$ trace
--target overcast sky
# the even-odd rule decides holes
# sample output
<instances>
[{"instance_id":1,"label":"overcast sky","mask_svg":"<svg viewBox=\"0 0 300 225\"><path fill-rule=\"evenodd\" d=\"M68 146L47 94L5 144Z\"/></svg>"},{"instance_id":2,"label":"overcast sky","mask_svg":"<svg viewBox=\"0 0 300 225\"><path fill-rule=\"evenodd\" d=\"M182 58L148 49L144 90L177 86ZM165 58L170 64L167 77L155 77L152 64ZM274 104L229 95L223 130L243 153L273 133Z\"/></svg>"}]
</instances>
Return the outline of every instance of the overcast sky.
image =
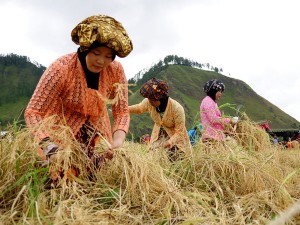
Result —
<instances>
[{"instance_id":1,"label":"overcast sky","mask_svg":"<svg viewBox=\"0 0 300 225\"><path fill-rule=\"evenodd\" d=\"M123 64L127 78L131 78L142 69L149 67L170 54L187 58L200 63L208 63L223 70L224 75L239 79L247 83L260 95L296 119L300 122L300 32L299 28L300 16L300 0L294 0L50 0L0 0L0 50L0 54L13 53L28 56L31 60L47 66L57 58L70 52L76 51L77 47L71 40L70 32L79 22L89 16L97 14L103 14L111 16L123 24L133 42L134 49L128 57L122 59L118 58ZM200 86L198 91L203 91Z\"/></svg>"}]
</instances>

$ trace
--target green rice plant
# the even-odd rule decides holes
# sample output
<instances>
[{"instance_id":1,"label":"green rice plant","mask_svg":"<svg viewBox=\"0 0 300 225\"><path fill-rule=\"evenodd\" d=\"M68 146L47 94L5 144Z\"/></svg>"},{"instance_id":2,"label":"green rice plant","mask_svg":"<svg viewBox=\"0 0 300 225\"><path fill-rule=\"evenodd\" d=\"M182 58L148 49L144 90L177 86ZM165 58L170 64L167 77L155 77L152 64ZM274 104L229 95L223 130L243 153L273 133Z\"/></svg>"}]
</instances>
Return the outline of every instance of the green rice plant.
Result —
<instances>
[{"instance_id":1,"label":"green rice plant","mask_svg":"<svg viewBox=\"0 0 300 225\"><path fill-rule=\"evenodd\" d=\"M45 182L48 177L48 173L47 175L45 175L49 170L49 168L46 168L34 169L32 165L30 165L29 168L31 167L31 168L28 172L24 174L12 185L6 189L3 193L4 194L13 190L14 189L22 187L28 181L27 186L31 187L32 190L30 190L33 194L36 193L37 193L38 188ZM33 196L37 196L36 194Z\"/></svg>"},{"instance_id":2,"label":"green rice plant","mask_svg":"<svg viewBox=\"0 0 300 225\"><path fill-rule=\"evenodd\" d=\"M116 200L120 198L120 188L114 188L116 189L109 190L105 193L104 197L101 199L101 203L109 206L113 204L112 203Z\"/></svg>"}]
</instances>

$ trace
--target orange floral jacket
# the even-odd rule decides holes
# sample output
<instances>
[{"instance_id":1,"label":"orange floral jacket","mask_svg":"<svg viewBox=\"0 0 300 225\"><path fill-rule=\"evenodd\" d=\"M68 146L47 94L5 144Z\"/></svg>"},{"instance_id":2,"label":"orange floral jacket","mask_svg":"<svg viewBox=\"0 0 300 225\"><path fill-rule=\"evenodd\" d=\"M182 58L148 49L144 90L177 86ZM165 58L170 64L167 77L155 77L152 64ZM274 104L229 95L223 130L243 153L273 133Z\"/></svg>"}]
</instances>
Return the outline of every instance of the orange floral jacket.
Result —
<instances>
[{"instance_id":1,"label":"orange floral jacket","mask_svg":"<svg viewBox=\"0 0 300 225\"><path fill-rule=\"evenodd\" d=\"M41 122L45 118L55 115L55 124L62 124L70 127L76 136L77 133L88 118L91 125L95 128L110 142L112 142L112 133L118 130L122 130L127 133L129 128L130 118L128 107L128 89L126 77L121 63L114 61L102 71L99 80L98 90L88 88L84 72L78 57L78 53L72 53L59 58L49 66L42 76L25 111L25 120L27 125L31 127ZM113 99L117 96L118 101L112 104L112 113L114 121L113 127L111 127L110 121L106 105L108 99ZM47 131L36 133L38 141L48 136Z\"/></svg>"},{"instance_id":2,"label":"orange floral jacket","mask_svg":"<svg viewBox=\"0 0 300 225\"><path fill-rule=\"evenodd\" d=\"M171 145L173 146L175 145L182 150L184 150L188 147L191 147L186 127L185 126L185 113L183 107L175 100L169 97L167 105L163 118L161 118L161 114L156 111L156 108L151 105L146 97L141 103L135 105L129 106L130 113L136 114L140 114L145 112L149 112L152 119L155 122L151 136L150 143L151 144L158 140L161 125L163 127L170 138Z\"/></svg>"}]
</instances>

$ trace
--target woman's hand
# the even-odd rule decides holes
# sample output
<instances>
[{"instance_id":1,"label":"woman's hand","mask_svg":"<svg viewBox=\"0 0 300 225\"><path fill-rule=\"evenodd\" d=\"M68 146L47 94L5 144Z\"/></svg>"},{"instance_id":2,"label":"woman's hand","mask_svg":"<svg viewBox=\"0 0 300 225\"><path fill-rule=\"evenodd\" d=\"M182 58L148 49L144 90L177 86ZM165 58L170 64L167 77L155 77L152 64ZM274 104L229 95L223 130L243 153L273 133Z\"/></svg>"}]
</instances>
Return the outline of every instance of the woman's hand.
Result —
<instances>
[{"instance_id":1,"label":"woman's hand","mask_svg":"<svg viewBox=\"0 0 300 225\"><path fill-rule=\"evenodd\" d=\"M126 133L122 130L117 130L113 135L113 142L111 146L105 151L104 156L105 158L109 159L109 160L113 158L114 153L114 149L121 147L122 147L123 144L126 137Z\"/></svg>"},{"instance_id":2,"label":"woman's hand","mask_svg":"<svg viewBox=\"0 0 300 225\"><path fill-rule=\"evenodd\" d=\"M239 119L238 117L233 117L231 120L232 125L233 124L237 124Z\"/></svg>"},{"instance_id":3,"label":"woman's hand","mask_svg":"<svg viewBox=\"0 0 300 225\"><path fill-rule=\"evenodd\" d=\"M47 161L47 163L54 163L56 160L56 154L58 150L58 146L56 144L46 141L48 142L41 143L41 151L42 151L41 155L42 159Z\"/></svg>"},{"instance_id":4,"label":"woman's hand","mask_svg":"<svg viewBox=\"0 0 300 225\"><path fill-rule=\"evenodd\" d=\"M107 149L104 153L104 158L109 159L107 160L111 160L113 158L114 152L112 149Z\"/></svg>"},{"instance_id":5,"label":"woman's hand","mask_svg":"<svg viewBox=\"0 0 300 225\"><path fill-rule=\"evenodd\" d=\"M113 138L112 149L116 149L117 148L122 147L122 146L124 142L126 137L126 133L122 130L118 130L113 134Z\"/></svg>"},{"instance_id":6,"label":"woman's hand","mask_svg":"<svg viewBox=\"0 0 300 225\"><path fill-rule=\"evenodd\" d=\"M164 148L169 149L171 148L171 142L169 140L165 142L164 147Z\"/></svg>"},{"instance_id":7,"label":"woman's hand","mask_svg":"<svg viewBox=\"0 0 300 225\"><path fill-rule=\"evenodd\" d=\"M232 131L235 132L237 128L237 123L239 122L239 118L237 117L233 117L231 120L232 125L233 123L233 127Z\"/></svg>"}]
</instances>

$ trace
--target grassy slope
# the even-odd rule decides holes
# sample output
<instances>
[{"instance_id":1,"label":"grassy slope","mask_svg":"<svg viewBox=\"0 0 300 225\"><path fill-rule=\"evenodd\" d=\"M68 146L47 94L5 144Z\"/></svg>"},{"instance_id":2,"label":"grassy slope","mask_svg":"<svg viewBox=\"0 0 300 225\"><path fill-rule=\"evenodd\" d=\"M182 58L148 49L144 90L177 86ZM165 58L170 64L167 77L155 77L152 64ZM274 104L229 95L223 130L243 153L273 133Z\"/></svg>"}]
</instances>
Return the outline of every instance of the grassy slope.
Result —
<instances>
[{"instance_id":1,"label":"grassy slope","mask_svg":"<svg viewBox=\"0 0 300 225\"><path fill-rule=\"evenodd\" d=\"M29 98L25 97L18 99L18 101L17 102L4 104L0 106L0 117L1 121L4 121L4 123L9 122L7 123L12 123L11 118L15 118L14 119L19 121L24 119L24 110L25 110L29 100Z\"/></svg>"},{"instance_id":2,"label":"grassy slope","mask_svg":"<svg viewBox=\"0 0 300 225\"><path fill-rule=\"evenodd\" d=\"M241 111L247 113L251 120L259 122L267 120L272 122L270 123L271 129L286 128L296 128L299 126L299 122L260 96L250 88L247 84L242 81L235 79L210 71L206 71L185 66L171 65L156 75L155 77L168 81L170 88L170 96L172 97L182 104L185 109L186 117L186 127L188 128L192 127L195 121L199 121L199 106L201 101L205 95L203 91L203 86L206 81L214 78L222 80L226 84L226 89L221 100L217 103L220 106L226 103L234 104L234 107L241 104L242 106ZM144 115L131 115L131 132L139 136L147 131L147 133L151 132L153 122L150 120L148 112ZM135 104L143 99L139 96L139 91L137 91L129 97L129 105ZM224 115L234 116L235 110L229 107L222 108Z\"/></svg>"}]
</instances>

